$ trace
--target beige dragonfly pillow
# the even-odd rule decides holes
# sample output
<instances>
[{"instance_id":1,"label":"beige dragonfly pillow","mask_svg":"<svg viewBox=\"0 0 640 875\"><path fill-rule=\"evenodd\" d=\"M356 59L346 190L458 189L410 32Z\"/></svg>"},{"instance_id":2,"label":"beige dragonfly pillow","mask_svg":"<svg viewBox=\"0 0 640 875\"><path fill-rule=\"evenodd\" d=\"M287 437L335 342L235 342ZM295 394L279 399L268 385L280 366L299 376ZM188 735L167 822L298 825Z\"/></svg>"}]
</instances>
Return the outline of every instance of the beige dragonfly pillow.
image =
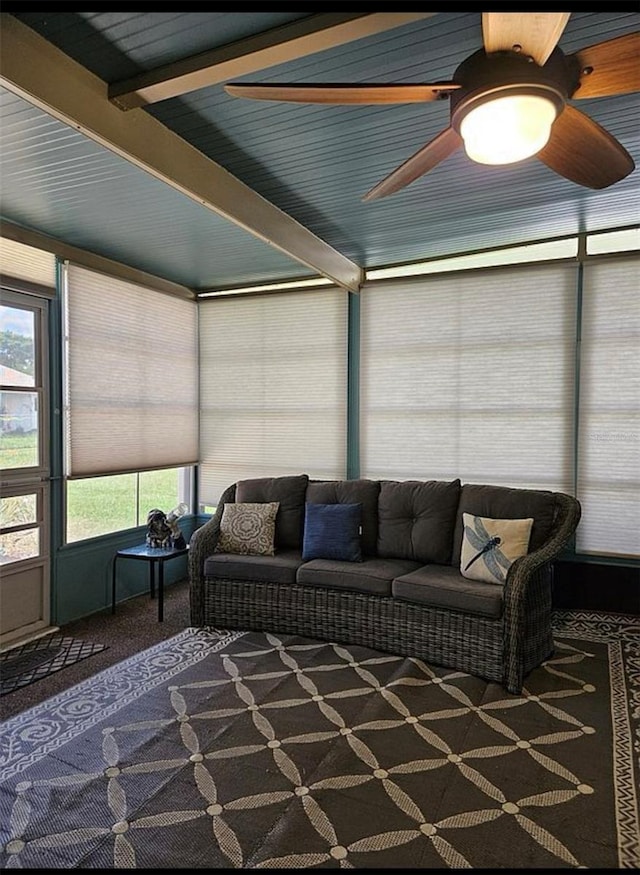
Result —
<instances>
[{"instance_id":1,"label":"beige dragonfly pillow","mask_svg":"<svg viewBox=\"0 0 640 875\"><path fill-rule=\"evenodd\" d=\"M494 519L463 513L463 522L464 526L460 568L461 574L468 579L478 580L501 585L505 582L508 570L516 559L527 554L533 519Z\"/></svg>"}]
</instances>

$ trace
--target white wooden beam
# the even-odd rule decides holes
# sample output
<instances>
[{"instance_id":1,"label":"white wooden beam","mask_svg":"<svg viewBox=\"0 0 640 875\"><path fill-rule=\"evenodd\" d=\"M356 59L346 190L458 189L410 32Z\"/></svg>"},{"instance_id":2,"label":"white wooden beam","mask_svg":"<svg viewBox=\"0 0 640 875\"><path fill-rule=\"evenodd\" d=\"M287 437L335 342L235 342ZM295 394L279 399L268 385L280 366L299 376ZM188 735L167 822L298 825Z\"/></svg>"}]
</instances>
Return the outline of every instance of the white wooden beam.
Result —
<instances>
[{"instance_id":1,"label":"white wooden beam","mask_svg":"<svg viewBox=\"0 0 640 875\"><path fill-rule=\"evenodd\" d=\"M209 51L177 61L113 84L109 88L109 98L123 110L150 104L233 79L279 64L325 50L431 16L436 13L324 13L316 14Z\"/></svg>"},{"instance_id":2,"label":"white wooden beam","mask_svg":"<svg viewBox=\"0 0 640 875\"><path fill-rule=\"evenodd\" d=\"M185 195L347 290L357 292L365 273L360 267L170 130L141 108L124 114L109 101L107 84L10 14L0 14L0 83L9 90Z\"/></svg>"}]
</instances>

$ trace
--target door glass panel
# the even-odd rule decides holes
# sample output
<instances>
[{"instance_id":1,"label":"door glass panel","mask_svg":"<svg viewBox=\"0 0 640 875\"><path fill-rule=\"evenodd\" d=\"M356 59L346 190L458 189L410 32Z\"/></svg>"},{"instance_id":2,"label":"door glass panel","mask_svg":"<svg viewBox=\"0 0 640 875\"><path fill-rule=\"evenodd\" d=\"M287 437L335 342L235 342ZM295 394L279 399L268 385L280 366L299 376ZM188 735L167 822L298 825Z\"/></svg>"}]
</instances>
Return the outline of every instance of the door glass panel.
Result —
<instances>
[{"instance_id":1,"label":"door glass panel","mask_svg":"<svg viewBox=\"0 0 640 875\"><path fill-rule=\"evenodd\" d=\"M5 469L38 466L39 461L38 430L38 392L1 391L0 396L0 467Z\"/></svg>"},{"instance_id":2,"label":"door glass panel","mask_svg":"<svg viewBox=\"0 0 640 875\"><path fill-rule=\"evenodd\" d=\"M35 312L2 304L0 308L0 383L8 386L31 387L35 386Z\"/></svg>"},{"instance_id":3,"label":"door glass panel","mask_svg":"<svg viewBox=\"0 0 640 875\"><path fill-rule=\"evenodd\" d=\"M17 525L33 523L37 523L37 495L33 494L28 494L24 495L16 495L0 499L0 527L5 528Z\"/></svg>"},{"instance_id":4,"label":"door glass panel","mask_svg":"<svg viewBox=\"0 0 640 875\"><path fill-rule=\"evenodd\" d=\"M0 534L0 564L6 564L40 556L40 534L39 529L36 528Z\"/></svg>"}]
</instances>

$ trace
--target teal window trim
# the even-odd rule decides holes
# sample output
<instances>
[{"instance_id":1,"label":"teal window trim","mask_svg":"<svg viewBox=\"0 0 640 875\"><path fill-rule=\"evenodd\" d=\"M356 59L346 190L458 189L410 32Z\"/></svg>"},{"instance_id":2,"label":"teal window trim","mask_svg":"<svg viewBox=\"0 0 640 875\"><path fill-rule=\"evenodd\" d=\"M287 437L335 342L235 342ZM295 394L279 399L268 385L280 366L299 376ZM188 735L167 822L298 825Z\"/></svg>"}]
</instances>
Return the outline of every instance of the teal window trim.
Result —
<instances>
[{"instance_id":1,"label":"teal window trim","mask_svg":"<svg viewBox=\"0 0 640 875\"><path fill-rule=\"evenodd\" d=\"M50 537L51 559L51 589L52 597L56 590L56 564L55 559L57 552L64 543L64 506L65 500L63 474L63 368L62 358L63 344L62 306L60 292L62 280L62 261L56 259L56 295L49 302L49 381L50 403L49 407L50 447Z\"/></svg>"},{"instance_id":2,"label":"teal window trim","mask_svg":"<svg viewBox=\"0 0 640 875\"><path fill-rule=\"evenodd\" d=\"M360 367L360 294L348 293L347 369L347 448L346 471L347 479L358 479L360 475Z\"/></svg>"},{"instance_id":3,"label":"teal window trim","mask_svg":"<svg viewBox=\"0 0 640 875\"><path fill-rule=\"evenodd\" d=\"M572 494L577 497L578 477L578 470L580 403L580 382L583 292L584 284L584 262L583 257L586 252L586 236L581 233L578 243L578 262L577 280L575 324L574 384L573 435L573 449ZM576 534L575 532L566 548L575 556Z\"/></svg>"}]
</instances>

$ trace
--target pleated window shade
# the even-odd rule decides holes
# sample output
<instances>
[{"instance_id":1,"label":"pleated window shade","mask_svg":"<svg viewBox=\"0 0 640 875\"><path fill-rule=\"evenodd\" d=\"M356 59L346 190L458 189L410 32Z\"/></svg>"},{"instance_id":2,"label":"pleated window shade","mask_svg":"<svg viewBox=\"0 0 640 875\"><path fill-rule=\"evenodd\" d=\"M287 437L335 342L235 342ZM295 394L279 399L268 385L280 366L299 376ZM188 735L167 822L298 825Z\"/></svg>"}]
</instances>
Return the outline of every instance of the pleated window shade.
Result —
<instances>
[{"instance_id":1,"label":"pleated window shade","mask_svg":"<svg viewBox=\"0 0 640 875\"><path fill-rule=\"evenodd\" d=\"M211 299L200 303L200 387L201 399L200 436L201 456L199 494L201 503L215 505L224 489L239 479L304 474L320 479L344 478L346 469L347 336L348 296L343 290L276 293L260 296Z\"/></svg>"},{"instance_id":2,"label":"pleated window shade","mask_svg":"<svg viewBox=\"0 0 640 875\"><path fill-rule=\"evenodd\" d=\"M464 482L568 490L573 486L574 379L577 265L558 263L424 277L418 280L399 280L389 284L364 286L361 293L361 473L362 477L397 479L460 479Z\"/></svg>"},{"instance_id":3,"label":"pleated window shade","mask_svg":"<svg viewBox=\"0 0 640 875\"><path fill-rule=\"evenodd\" d=\"M26 245L8 238L0 237L0 271L8 276L55 288L56 280L56 258L54 254Z\"/></svg>"},{"instance_id":4,"label":"pleated window shade","mask_svg":"<svg viewBox=\"0 0 640 875\"><path fill-rule=\"evenodd\" d=\"M579 552L638 556L640 552L640 331L639 258L588 263L585 269L582 314L577 496L582 504L583 514L577 533L577 548Z\"/></svg>"},{"instance_id":5,"label":"pleated window shade","mask_svg":"<svg viewBox=\"0 0 640 875\"><path fill-rule=\"evenodd\" d=\"M192 465L198 461L198 407L197 306L195 301L183 299L70 264L67 270L66 319L66 403L67 475L74 478Z\"/></svg>"}]
</instances>

